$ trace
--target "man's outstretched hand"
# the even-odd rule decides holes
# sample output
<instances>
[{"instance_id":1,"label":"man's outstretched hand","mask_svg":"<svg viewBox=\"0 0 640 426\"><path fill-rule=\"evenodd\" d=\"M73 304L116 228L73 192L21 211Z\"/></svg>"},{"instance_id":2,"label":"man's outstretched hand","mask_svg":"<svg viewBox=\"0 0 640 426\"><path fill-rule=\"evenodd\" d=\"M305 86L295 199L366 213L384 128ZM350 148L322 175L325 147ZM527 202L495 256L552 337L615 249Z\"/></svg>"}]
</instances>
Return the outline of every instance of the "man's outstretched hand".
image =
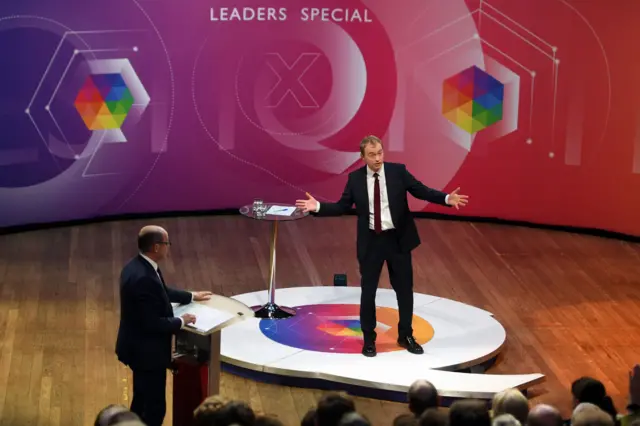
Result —
<instances>
[{"instance_id":1,"label":"man's outstretched hand","mask_svg":"<svg viewBox=\"0 0 640 426\"><path fill-rule=\"evenodd\" d=\"M305 200L296 200L296 207L302 210L304 211L302 212L316 211L318 204L317 200L308 193L305 193L308 198Z\"/></svg>"},{"instance_id":2,"label":"man's outstretched hand","mask_svg":"<svg viewBox=\"0 0 640 426\"><path fill-rule=\"evenodd\" d=\"M468 196L464 195L459 195L458 193L460 189L458 186L453 192L448 195L447 204L451 206L454 206L457 210L461 207L466 205L468 201Z\"/></svg>"}]
</instances>

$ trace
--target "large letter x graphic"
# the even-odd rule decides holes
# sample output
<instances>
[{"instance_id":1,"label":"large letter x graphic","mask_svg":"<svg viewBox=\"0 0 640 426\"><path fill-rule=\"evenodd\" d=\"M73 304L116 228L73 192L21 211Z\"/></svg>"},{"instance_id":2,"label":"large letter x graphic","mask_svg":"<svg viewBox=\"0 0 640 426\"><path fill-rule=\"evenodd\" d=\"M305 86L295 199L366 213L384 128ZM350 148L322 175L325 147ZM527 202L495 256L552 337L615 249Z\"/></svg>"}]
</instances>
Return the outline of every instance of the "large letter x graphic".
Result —
<instances>
[{"instance_id":1,"label":"large letter x graphic","mask_svg":"<svg viewBox=\"0 0 640 426\"><path fill-rule=\"evenodd\" d=\"M318 104L312 95L302 82L301 80L304 75L318 58L321 55L317 53L302 53L298 57L291 65L287 64L280 54L276 53L267 53L267 65L274 73L278 79L278 81L265 97L267 107L272 108L278 107L285 98L287 94L291 94L301 108L319 108Z\"/></svg>"}]
</instances>

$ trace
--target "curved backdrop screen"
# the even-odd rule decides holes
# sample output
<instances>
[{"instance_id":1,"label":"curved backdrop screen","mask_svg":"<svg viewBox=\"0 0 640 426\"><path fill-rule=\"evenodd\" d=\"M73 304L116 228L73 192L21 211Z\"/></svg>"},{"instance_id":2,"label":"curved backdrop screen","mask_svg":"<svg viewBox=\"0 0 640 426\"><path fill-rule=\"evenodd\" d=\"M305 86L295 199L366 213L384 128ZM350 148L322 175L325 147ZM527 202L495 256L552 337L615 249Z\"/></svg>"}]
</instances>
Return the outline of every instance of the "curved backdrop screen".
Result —
<instances>
[{"instance_id":1,"label":"curved backdrop screen","mask_svg":"<svg viewBox=\"0 0 640 426\"><path fill-rule=\"evenodd\" d=\"M387 161L406 163L410 171L428 186L450 191L459 186L470 198L470 206L459 212L413 200L412 209L595 228L640 235L640 103L640 57L632 50L640 36L640 2L537 0L400 0L347 0L177 1L112 0L108 2L25 0L0 4L0 227L141 212L235 208L258 199L292 203L308 191L322 201L339 198L348 172L361 165L357 144L364 135L374 134L384 139Z\"/></svg>"}]
</instances>

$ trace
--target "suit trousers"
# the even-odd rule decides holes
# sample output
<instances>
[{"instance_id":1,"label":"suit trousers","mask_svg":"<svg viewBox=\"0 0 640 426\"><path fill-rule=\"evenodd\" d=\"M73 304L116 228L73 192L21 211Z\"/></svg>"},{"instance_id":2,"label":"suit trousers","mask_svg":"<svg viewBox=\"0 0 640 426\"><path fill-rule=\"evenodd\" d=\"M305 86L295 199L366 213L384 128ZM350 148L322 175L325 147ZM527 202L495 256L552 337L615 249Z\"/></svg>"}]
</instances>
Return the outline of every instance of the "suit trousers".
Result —
<instances>
[{"instance_id":1,"label":"suit trousers","mask_svg":"<svg viewBox=\"0 0 640 426\"><path fill-rule=\"evenodd\" d=\"M386 261L391 285L396 294L399 313L398 333L400 337L407 337L413 334L412 324L413 310L413 276L411 252L403 252L400 248L397 231L393 229L376 234L373 230L368 230L371 234L365 254L360 262L361 287L360 321L365 344L374 344L377 336L375 331L376 325L376 313L375 298L383 265Z\"/></svg>"},{"instance_id":2,"label":"suit trousers","mask_svg":"<svg viewBox=\"0 0 640 426\"><path fill-rule=\"evenodd\" d=\"M133 398L130 410L138 415L147 426L162 426L163 421L166 413L166 396L165 392L166 386L166 369L147 369L133 368Z\"/></svg>"}]
</instances>

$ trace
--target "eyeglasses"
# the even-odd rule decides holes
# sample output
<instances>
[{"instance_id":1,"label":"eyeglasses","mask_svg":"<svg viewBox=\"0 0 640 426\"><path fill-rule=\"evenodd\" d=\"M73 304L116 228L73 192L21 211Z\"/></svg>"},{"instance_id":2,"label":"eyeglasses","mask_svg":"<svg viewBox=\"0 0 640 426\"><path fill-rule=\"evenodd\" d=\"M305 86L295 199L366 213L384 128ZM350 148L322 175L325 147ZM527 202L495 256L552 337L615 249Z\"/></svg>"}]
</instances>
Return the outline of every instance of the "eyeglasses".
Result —
<instances>
[{"instance_id":1,"label":"eyeglasses","mask_svg":"<svg viewBox=\"0 0 640 426\"><path fill-rule=\"evenodd\" d=\"M159 244L163 244L169 246L171 245L171 242L167 241L163 241L158 243Z\"/></svg>"}]
</instances>

